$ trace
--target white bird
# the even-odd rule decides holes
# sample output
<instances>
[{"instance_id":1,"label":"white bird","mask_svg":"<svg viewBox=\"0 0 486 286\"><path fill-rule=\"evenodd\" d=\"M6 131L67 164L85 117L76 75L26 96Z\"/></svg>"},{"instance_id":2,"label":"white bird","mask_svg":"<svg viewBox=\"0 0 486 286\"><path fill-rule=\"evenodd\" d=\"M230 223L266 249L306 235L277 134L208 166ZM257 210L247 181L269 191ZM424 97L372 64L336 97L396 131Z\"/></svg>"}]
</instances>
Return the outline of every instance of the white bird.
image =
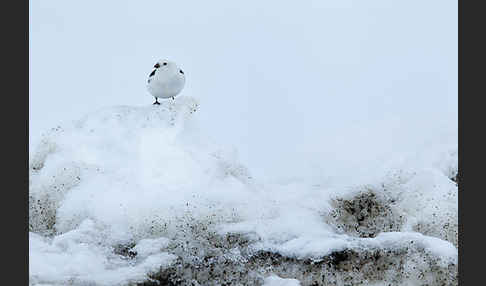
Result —
<instances>
[{"instance_id":1,"label":"white bird","mask_svg":"<svg viewBox=\"0 0 486 286\"><path fill-rule=\"evenodd\" d=\"M155 104L159 105L158 98L170 98L174 99L182 90L185 84L185 76L183 71L173 62L166 60L159 60L154 66L153 70L150 74L147 81L147 88L150 93L155 99L154 105Z\"/></svg>"}]
</instances>

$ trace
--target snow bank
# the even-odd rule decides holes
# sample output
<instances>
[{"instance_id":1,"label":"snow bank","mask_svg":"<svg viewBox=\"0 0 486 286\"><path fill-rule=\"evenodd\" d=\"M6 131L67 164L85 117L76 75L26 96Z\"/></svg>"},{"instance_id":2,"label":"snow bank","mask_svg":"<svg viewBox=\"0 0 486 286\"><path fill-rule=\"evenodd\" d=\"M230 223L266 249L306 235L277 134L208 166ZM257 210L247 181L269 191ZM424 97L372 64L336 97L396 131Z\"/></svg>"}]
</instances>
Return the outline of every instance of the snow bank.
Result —
<instances>
[{"instance_id":1,"label":"snow bank","mask_svg":"<svg viewBox=\"0 0 486 286\"><path fill-rule=\"evenodd\" d=\"M152 283L205 285L209 284L286 285L281 283L332 285L363 282L369 284L387 282L398 286L416 282L457 284L457 184L451 180L457 172L457 149L448 147L420 158L420 164L413 158L366 185L314 185L298 181L283 183L264 183L252 177L248 169L238 162L236 151L218 147L202 134L193 115L199 107L197 101L188 97L179 97L174 101L165 101L159 106L136 107L118 106L95 112L69 125L56 127L46 133L30 161L29 223L30 227L30 276L32 284L70 284L123 285L144 282L146 286ZM297 279L281 281L274 276Z\"/></svg>"}]
</instances>

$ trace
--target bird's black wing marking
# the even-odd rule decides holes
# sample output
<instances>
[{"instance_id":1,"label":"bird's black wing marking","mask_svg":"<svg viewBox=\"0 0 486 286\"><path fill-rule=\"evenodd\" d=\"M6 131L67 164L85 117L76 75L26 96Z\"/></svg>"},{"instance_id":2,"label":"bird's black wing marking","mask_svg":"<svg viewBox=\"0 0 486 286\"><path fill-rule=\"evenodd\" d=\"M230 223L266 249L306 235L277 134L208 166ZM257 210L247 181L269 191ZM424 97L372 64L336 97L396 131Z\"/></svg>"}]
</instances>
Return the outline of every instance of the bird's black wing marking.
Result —
<instances>
[{"instance_id":1,"label":"bird's black wing marking","mask_svg":"<svg viewBox=\"0 0 486 286\"><path fill-rule=\"evenodd\" d=\"M151 77L155 75L156 70L155 69L150 73L149 77Z\"/></svg>"}]
</instances>

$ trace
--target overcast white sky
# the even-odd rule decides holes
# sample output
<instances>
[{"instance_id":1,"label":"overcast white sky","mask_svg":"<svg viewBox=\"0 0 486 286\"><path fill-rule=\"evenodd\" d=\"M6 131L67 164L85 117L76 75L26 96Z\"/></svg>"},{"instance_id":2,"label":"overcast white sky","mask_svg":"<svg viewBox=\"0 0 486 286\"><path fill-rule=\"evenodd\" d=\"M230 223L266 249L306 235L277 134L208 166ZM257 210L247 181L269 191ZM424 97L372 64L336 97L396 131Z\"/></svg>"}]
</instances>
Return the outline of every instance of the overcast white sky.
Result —
<instances>
[{"instance_id":1,"label":"overcast white sky","mask_svg":"<svg viewBox=\"0 0 486 286\"><path fill-rule=\"evenodd\" d=\"M201 103L199 115L202 128L217 142L237 149L241 159L259 176L299 176L310 172L317 176L325 176L338 170L372 168L391 158L442 142L449 143L457 139L457 0L419 0L259 1L98 1L30 0L30 113L30 151L44 130L109 105L147 105L153 102L145 87L146 78L157 58L167 58L178 63L186 74L186 86L181 95L198 98Z\"/></svg>"}]
</instances>

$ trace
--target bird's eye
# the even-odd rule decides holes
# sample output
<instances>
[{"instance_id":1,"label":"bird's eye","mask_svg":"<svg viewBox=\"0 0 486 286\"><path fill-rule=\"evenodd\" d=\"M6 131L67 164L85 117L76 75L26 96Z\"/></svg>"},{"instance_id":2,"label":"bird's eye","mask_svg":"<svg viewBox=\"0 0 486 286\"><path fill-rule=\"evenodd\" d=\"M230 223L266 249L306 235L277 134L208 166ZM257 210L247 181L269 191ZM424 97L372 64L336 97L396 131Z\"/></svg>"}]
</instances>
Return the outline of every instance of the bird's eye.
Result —
<instances>
[{"instance_id":1,"label":"bird's eye","mask_svg":"<svg viewBox=\"0 0 486 286\"><path fill-rule=\"evenodd\" d=\"M154 66L154 68L159 68L160 66L159 62L158 64L157 62Z\"/></svg>"},{"instance_id":2,"label":"bird's eye","mask_svg":"<svg viewBox=\"0 0 486 286\"><path fill-rule=\"evenodd\" d=\"M181 74L185 74L184 73L181 69L180 72Z\"/></svg>"},{"instance_id":3,"label":"bird's eye","mask_svg":"<svg viewBox=\"0 0 486 286\"><path fill-rule=\"evenodd\" d=\"M163 64L164 66L168 64L166 63L165 61Z\"/></svg>"}]
</instances>

